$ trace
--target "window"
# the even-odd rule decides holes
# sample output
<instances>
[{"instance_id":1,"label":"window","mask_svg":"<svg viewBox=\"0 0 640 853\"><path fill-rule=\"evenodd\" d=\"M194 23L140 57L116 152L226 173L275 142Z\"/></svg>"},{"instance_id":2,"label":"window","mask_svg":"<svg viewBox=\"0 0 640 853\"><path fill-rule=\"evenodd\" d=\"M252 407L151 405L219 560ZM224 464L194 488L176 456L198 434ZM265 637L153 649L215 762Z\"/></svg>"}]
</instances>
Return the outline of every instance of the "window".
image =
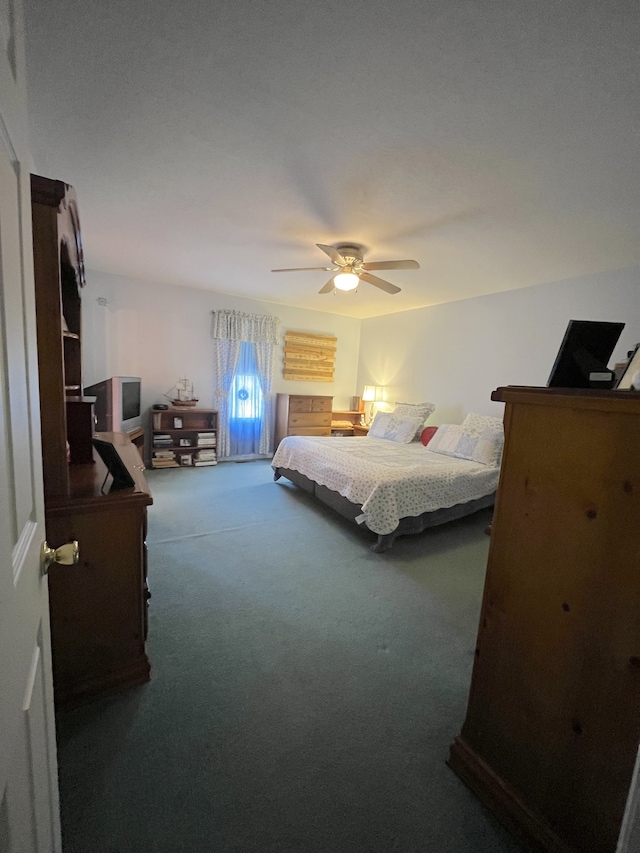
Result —
<instances>
[{"instance_id":1,"label":"window","mask_svg":"<svg viewBox=\"0 0 640 853\"><path fill-rule=\"evenodd\" d=\"M264 400L261 386L257 372L253 343L242 342L237 367L232 381L229 398L229 431L231 456L242 456L258 453L258 448L264 412Z\"/></svg>"}]
</instances>

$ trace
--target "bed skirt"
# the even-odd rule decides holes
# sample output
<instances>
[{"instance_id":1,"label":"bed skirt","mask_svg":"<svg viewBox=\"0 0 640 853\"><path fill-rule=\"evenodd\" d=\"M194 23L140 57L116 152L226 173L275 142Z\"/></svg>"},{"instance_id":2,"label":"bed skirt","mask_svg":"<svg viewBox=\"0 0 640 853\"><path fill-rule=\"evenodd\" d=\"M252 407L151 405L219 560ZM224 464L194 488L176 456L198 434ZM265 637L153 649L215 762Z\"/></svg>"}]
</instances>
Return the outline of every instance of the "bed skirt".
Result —
<instances>
[{"instance_id":1,"label":"bed skirt","mask_svg":"<svg viewBox=\"0 0 640 853\"><path fill-rule=\"evenodd\" d=\"M495 499L495 493L477 499L450 507L424 513L418 516L402 518L396 528L390 534L373 534L377 536L377 541L371 545L371 550L378 553L388 550L399 535L416 534L430 528L474 513L482 509L493 506ZM274 471L274 481L284 477L313 496L348 520L358 523L356 519L363 513L361 505L353 503L338 493L323 486L294 470L277 467ZM359 526L369 529L363 522Z\"/></svg>"}]
</instances>

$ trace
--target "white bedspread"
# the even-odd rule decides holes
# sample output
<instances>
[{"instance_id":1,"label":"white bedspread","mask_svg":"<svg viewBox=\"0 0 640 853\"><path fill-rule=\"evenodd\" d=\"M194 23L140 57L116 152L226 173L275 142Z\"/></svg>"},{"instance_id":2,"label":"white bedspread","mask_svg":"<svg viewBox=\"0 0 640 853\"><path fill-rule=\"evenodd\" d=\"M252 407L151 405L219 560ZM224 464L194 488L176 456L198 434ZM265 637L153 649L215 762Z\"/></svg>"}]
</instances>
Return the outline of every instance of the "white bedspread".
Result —
<instances>
[{"instance_id":1,"label":"white bedspread","mask_svg":"<svg viewBox=\"0 0 640 853\"><path fill-rule=\"evenodd\" d=\"M282 440L272 460L272 466L294 470L338 493L354 503L362 505L362 519L370 530L382 536L393 532L401 518L417 516L423 513L464 503L493 493L498 486L499 469L431 452L419 442L405 444L368 437L315 437L289 436Z\"/></svg>"}]
</instances>

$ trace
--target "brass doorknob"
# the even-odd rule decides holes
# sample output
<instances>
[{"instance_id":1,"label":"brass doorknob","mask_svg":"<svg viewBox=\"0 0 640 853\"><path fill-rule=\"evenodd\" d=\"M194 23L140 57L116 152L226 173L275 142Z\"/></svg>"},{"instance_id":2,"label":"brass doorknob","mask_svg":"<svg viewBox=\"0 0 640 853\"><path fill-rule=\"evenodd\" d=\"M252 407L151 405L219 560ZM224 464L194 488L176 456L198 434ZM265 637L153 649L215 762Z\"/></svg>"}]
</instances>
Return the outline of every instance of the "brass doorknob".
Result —
<instances>
[{"instance_id":1,"label":"brass doorknob","mask_svg":"<svg viewBox=\"0 0 640 853\"><path fill-rule=\"evenodd\" d=\"M64 565L73 565L78 563L79 559L79 546L78 541L74 540L55 549L49 547L46 541L42 542L40 558L40 562L42 574L47 574L50 565L53 563Z\"/></svg>"}]
</instances>

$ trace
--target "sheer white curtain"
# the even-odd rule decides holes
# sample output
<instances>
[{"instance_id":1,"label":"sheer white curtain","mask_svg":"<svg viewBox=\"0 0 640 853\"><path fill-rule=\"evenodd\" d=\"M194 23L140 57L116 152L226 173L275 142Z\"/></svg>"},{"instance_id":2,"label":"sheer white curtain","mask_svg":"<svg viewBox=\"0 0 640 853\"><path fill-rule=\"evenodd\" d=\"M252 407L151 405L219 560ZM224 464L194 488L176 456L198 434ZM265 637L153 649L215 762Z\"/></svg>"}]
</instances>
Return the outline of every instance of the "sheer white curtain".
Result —
<instances>
[{"instance_id":1,"label":"sheer white curtain","mask_svg":"<svg viewBox=\"0 0 640 853\"><path fill-rule=\"evenodd\" d=\"M230 436L230 393L238 368L238 364L243 342L253 344L254 363L263 399L263 408L258 445L258 453L266 455L273 450L273 396L271 392L271 380L274 346L278 344L278 318L268 315L249 314L230 310L212 311L212 334L214 345L214 404L219 413L218 434L218 458L223 459L232 455Z\"/></svg>"}]
</instances>

